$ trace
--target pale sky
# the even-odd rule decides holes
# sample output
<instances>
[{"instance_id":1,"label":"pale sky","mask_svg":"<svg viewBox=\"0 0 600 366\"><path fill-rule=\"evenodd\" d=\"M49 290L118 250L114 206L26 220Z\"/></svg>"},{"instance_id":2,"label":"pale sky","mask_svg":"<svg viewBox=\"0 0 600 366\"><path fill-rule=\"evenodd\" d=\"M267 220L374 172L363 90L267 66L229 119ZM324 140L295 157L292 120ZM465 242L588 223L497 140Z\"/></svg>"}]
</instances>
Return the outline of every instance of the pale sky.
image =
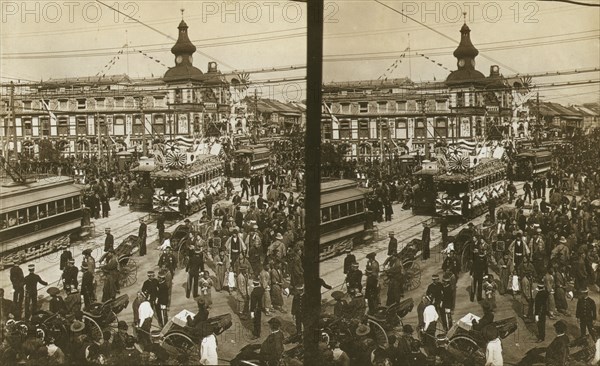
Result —
<instances>
[{"instance_id":1,"label":"pale sky","mask_svg":"<svg viewBox=\"0 0 600 366\"><path fill-rule=\"evenodd\" d=\"M106 67L128 40L131 50L141 50L170 67L174 65L174 58L170 51L175 39L183 7L190 37L198 49L194 57L194 65L205 72L210 56L218 62L221 71L248 70L306 64L306 4L287 1L102 1L156 29L156 31L132 21L97 2L89 0L68 2L1 0L0 74L4 82L19 78L32 80L93 75L107 71ZM549 72L600 67L600 9L545 1L419 1L381 0L384 4L408 14L430 27L452 38L448 39L372 0L329 1L325 0L324 82L372 79L384 75L389 78L410 77L416 81L444 80L449 73L439 63L451 70L456 69L456 60L452 54L460 38L459 30L463 22L462 12L466 10L473 43L479 50L477 69L488 76L491 64L499 64L502 74ZM540 86L540 95L552 101L566 104L599 101L599 84L553 88L541 86L552 82L600 79L600 72L566 76L535 78L533 83ZM107 74L127 73L134 77L162 76L167 68L139 54L120 55ZM262 87L264 97L298 100L297 91L305 92L305 82L294 82L270 88ZM251 80L303 77L306 69L296 70L252 75ZM401 59L394 71L386 72L410 44L413 57ZM423 53L436 63L421 57L415 53Z\"/></svg>"}]
</instances>

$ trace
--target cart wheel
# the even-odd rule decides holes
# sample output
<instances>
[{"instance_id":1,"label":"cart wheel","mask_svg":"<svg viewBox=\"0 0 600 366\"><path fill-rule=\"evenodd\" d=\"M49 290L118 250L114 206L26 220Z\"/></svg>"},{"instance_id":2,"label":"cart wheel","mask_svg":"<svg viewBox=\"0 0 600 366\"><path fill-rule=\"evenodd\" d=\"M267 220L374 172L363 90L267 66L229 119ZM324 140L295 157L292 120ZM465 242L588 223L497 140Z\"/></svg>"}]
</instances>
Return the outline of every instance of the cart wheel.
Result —
<instances>
[{"instance_id":1,"label":"cart wheel","mask_svg":"<svg viewBox=\"0 0 600 366\"><path fill-rule=\"evenodd\" d=\"M182 333L178 332L173 332L175 333L170 333L165 336L162 346L169 352L175 355L185 354L190 355L194 351L195 345L193 341L186 335Z\"/></svg>"},{"instance_id":2,"label":"cart wheel","mask_svg":"<svg viewBox=\"0 0 600 366\"><path fill-rule=\"evenodd\" d=\"M94 320L90 317L86 315L83 315L83 319L85 326L85 331L88 336L95 342L100 344L103 343L103 333L101 328L95 320Z\"/></svg>"},{"instance_id":3,"label":"cart wheel","mask_svg":"<svg viewBox=\"0 0 600 366\"><path fill-rule=\"evenodd\" d=\"M407 278L406 285L407 290L411 290L415 289L419 287L421 283L421 270L418 261L407 261L402 265L404 265L406 280Z\"/></svg>"},{"instance_id":4,"label":"cart wheel","mask_svg":"<svg viewBox=\"0 0 600 366\"><path fill-rule=\"evenodd\" d=\"M136 283L137 279L137 264L135 260L130 257L128 260L127 265L121 268L120 273L120 280L121 288L127 287L132 285Z\"/></svg>"},{"instance_id":5,"label":"cart wheel","mask_svg":"<svg viewBox=\"0 0 600 366\"><path fill-rule=\"evenodd\" d=\"M388 345L388 337L386 332L381 325L374 321L370 319L368 321L371 330L370 335L371 333L372 338L376 340L378 346L381 347L386 348Z\"/></svg>"},{"instance_id":6,"label":"cart wheel","mask_svg":"<svg viewBox=\"0 0 600 366\"><path fill-rule=\"evenodd\" d=\"M118 329L118 317L112 310L108 312L106 322L105 329L108 328L108 330L115 331Z\"/></svg>"},{"instance_id":7,"label":"cart wheel","mask_svg":"<svg viewBox=\"0 0 600 366\"><path fill-rule=\"evenodd\" d=\"M459 335L450 339L448 347L449 352L454 355L457 361L467 366L481 366L485 365L486 359L485 353L471 337L463 335Z\"/></svg>"}]
</instances>

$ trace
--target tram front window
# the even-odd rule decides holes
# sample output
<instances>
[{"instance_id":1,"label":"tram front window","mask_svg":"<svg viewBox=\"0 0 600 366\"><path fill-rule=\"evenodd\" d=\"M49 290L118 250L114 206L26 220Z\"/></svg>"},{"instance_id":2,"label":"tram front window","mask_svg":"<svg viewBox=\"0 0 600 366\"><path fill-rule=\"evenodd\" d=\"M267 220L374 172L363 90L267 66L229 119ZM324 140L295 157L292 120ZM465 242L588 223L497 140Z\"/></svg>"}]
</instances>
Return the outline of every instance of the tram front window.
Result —
<instances>
[{"instance_id":1,"label":"tram front window","mask_svg":"<svg viewBox=\"0 0 600 366\"><path fill-rule=\"evenodd\" d=\"M165 194L170 195L176 195L178 190L185 189L185 181L183 180L157 180L154 182L154 186L156 189L160 189L164 190Z\"/></svg>"}]
</instances>

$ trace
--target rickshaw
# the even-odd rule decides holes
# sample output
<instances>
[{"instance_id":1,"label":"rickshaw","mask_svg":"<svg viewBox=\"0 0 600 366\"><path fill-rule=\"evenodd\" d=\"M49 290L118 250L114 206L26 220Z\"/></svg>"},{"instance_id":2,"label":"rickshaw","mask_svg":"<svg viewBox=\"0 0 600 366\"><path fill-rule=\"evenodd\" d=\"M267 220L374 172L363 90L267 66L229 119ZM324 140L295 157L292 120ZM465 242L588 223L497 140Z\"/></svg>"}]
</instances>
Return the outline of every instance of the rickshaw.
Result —
<instances>
[{"instance_id":1,"label":"rickshaw","mask_svg":"<svg viewBox=\"0 0 600 366\"><path fill-rule=\"evenodd\" d=\"M137 279L137 262L132 258L134 253L138 250L139 241L138 236L130 235L117 246L114 251L119 265L119 276L118 280L121 287L122 288L130 286L136 283ZM103 281L106 276L105 270L104 272L101 267L97 269L96 273ZM104 260L106 253L100 260L101 263Z\"/></svg>"}]
</instances>

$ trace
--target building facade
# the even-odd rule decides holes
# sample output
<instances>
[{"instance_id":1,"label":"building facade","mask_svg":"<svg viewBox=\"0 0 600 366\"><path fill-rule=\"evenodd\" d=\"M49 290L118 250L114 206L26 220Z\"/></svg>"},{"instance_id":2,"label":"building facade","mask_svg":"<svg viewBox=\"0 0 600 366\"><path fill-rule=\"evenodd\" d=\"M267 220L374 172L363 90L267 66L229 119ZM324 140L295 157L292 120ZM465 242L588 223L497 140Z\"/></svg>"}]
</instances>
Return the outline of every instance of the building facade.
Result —
<instances>
[{"instance_id":1,"label":"building facade","mask_svg":"<svg viewBox=\"0 0 600 366\"><path fill-rule=\"evenodd\" d=\"M482 139L496 128L500 135L509 132L512 118L523 119L527 116L513 116L514 95L511 85L502 77L498 66L492 66L487 77L475 69L475 59L479 51L471 44L469 27L465 24L461 29L461 42L453 54L457 59L457 70L451 72L444 82L416 83L406 78L381 81L377 80L325 84L323 90L324 107L322 125L322 138L327 141L346 144L349 158L372 159L400 154L416 150L422 154L426 153L426 144L431 152L436 142L443 140L451 141Z\"/></svg>"},{"instance_id":2,"label":"building facade","mask_svg":"<svg viewBox=\"0 0 600 366\"><path fill-rule=\"evenodd\" d=\"M33 84L3 84L0 108L1 127L0 132L4 145L3 153L14 149L15 141L17 153L36 155L39 139L48 139L66 155L83 156L100 152L138 149L141 153L145 145L150 150L153 141L181 137L193 138L203 136L218 135L228 131L231 93L230 84L214 62L209 62L205 73L193 65L193 55L197 48L189 41L187 24L181 20L178 40L171 50L175 60L175 66L168 69L163 78L133 79L125 75L116 75L59 79L55 79ZM10 111L14 109L14 120Z\"/></svg>"}]
</instances>

